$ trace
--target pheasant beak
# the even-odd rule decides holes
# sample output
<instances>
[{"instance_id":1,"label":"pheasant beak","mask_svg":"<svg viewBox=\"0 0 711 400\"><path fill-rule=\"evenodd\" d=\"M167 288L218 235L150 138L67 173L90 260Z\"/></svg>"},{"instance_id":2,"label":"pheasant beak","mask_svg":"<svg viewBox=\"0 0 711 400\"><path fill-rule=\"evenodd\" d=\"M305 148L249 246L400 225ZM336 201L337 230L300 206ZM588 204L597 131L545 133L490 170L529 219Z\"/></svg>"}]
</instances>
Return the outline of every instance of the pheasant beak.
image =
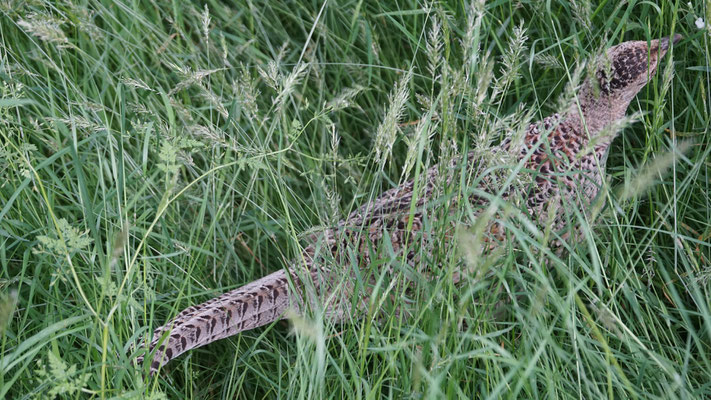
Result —
<instances>
[{"instance_id":1,"label":"pheasant beak","mask_svg":"<svg viewBox=\"0 0 711 400\"><path fill-rule=\"evenodd\" d=\"M649 62L650 66L651 74L654 74L661 60L670 48L672 44L676 44L682 39L682 35L676 34L672 37L666 37L656 40L652 40L649 52Z\"/></svg>"},{"instance_id":2,"label":"pheasant beak","mask_svg":"<svg viewBox=\"0 0 711 400\"><path fill-rule=\"evenodd\" d=\"M659 40L657 50L660 54L660 58L667 52L671 44L676 44L683 38L681 34L676 34L672 37L665 37Z\"/></svg>"}]
</instances>

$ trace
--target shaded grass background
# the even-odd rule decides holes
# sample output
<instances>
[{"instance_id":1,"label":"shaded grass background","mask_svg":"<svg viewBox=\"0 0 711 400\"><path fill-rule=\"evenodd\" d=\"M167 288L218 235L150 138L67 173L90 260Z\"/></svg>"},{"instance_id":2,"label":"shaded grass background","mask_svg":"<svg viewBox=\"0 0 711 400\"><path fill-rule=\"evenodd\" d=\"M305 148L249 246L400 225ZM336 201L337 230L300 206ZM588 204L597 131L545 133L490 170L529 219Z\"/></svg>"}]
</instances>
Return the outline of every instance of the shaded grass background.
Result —
<instances>
[{"instance_id":1,"label":"shaded grass background","mask_svg":"<svg viewBox=\"0 0 711 400\"><path fill-rule=\"evenodd\" d=\"M145 398L364 398L389 397L704 398L711 392L709 281L711 275L709 180L710 31L696 28L695 19L711 20L709 2L640 2L494 1L477 8L464 3L267 1L184 3L5 1L0 6L0 137L0 243L2 340L0 393L7 398L57 397ZM158 377L146 379L132 363L146 335L184 308L282 267L298 254L310 227L328 225L399 181L409 152L422 167L470 149L484 149L517 129L526 107L536 119L558 110L557 101L578 63L623 40L659 38L676 32L685 38L673 51L674 71L665 84L662 74L644 89L629 108L645 115L614 142L609 156L607 205L593 231L568 256L548 262L534 249L541 244L510 244L498 258L469 260L480 267L491 264L496 275L454 287L445 279L424 284L416 295L412 319L368 317L333 327L317 318L298 324L295 338L282 323L251 331L188 353L171 363ZM398 130L387 131L394 143L391 157L376 157L374 148L394 84L412 69L413 74ZM679 155L671 170L625 199L617 190L633 184L641 170L684 138L694 142L685 156ZM511 42L519 25L526 30L525 51L511 59ZM421 118L437 126L418 148ZM442 248L437 261L456 264L456 249Z\"/></svg>"}]
</instances>

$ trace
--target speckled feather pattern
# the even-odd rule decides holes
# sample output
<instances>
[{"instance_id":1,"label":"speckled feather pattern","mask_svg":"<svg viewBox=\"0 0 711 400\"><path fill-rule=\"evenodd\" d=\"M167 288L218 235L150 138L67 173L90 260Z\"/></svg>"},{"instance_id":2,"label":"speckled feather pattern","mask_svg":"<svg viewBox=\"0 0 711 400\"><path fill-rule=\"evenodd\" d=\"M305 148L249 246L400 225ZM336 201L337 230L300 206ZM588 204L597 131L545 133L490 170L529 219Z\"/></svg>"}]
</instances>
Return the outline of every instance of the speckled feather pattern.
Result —
<instances>
[{"instance_id":1,"label":"speckled feather pattern","mask_svg":"<svg viewBox=\"0 0 711 400\"><path fill-rule=\"evenodd\" d=\"M356 314L356 309L365 309L368 293L356 293L355 278L343 265L354 263L364 269L370 266L372 250L387 244L413 268L419 266L423 252L414 249L430 249L439 244L431 243L424 228L426 220L434 222L441 213L434 212L426 213L427 203L441 195L441 186L452 185L459 171L466 171L476 167L479 161L473 152L466 157L455 159L445 166L436 165L427 170L419 192L415 193L415 181L411 180L382 194L376 199L355 210L335 227L323 230L292 265L199 305L188 307L165 325L155 330L149 351L156 350L151 361L150 372L154 373L163 364L189 350L281 319L288 308L302 314L309 307L323 307L328 318L339 321ZM501 192L505 200L515 196L520 197L534 221L542 225L552 220L554 228L562 229L569 223L564 210L567 202L585 208L595 198L603 181L604 161L612 136L597 141L595 137L613 122L623 117L631 100L656 70L659 61L668 48L669 40L663 39L649 43L640 41L626 42L609 49L600 62L593 79L588 79L578 91L578 102L565 113L552 115L528 127L522 145L517 149L507 140L501 144L499 150L506 151L525 161L525 168L532 176L532 185L526 188L501 188L491 178L476 179L477 189L494 195ZM476 195L467 195L465 199L480 209L486 205L486 200ZM449 204L449 214L453 215L459 205L456 197ZM452 219L444 235L453 236L456 221ZM502 232L497 232L498 240L503 238ZM138 357L138 363L142 365L143 357Z\"/></svg>"}]
</instances>

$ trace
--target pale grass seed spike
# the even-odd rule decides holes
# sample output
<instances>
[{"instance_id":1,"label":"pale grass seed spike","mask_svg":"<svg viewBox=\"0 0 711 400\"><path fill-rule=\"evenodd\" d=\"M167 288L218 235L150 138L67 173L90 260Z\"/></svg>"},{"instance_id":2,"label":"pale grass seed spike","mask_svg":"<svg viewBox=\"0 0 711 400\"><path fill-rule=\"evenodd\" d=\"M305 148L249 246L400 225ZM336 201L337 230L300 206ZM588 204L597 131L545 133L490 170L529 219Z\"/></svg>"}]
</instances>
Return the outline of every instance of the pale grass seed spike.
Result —
<instances>
[{"instance_id":1,"label":"pale grass seed spike","mask_svg":"<svg viewBox=\"0 0 711 400\"><path fill-rule=\"evenodd\" d=\"M423 205L437 194L436 185L452 181L452 176L440 177L441 171L453 171L460 158L447 168L433 167L428 169L422 194L417 200L414 214L410 212L414 184L412 180L385 192L375 200L362 206L306 247L301 256L288 267L201 304L187 308L165 325L156 329L148 349L151 355L150 374L154 373L165 363L189 350L283 318L287 308L302 313L307 309L304 298L312 305L321 304L330 321L338 321L356 313L352 305L363 308L369 293L358 293L359 302L353 302L354 280L345 269L329 268L317 259L327 252L333 262L353 262L341 251L347 246L356 249L357 265L366 266L370 263L369 248L378 248L387 236L395 253L407 251L403 256L412 267L419 261L419 252L410 251L406 245L423 227L422 213ZM595 66L597 72L587 79L577 91L577 100L567 112L550 116L528 127L521 149L510 149L508 140L501 144L501 150L512 151L522 160L531 153L525 165L528 170L535 171L533 187L521 192L503 190L504 201L515 193L521 195L530 215L542 226L551 222L558 230L566 225L564 201L576 203L585 210L596 196L603 181L606 153L614 137L608 130L623 118L630 102L656 71L660 61L672 43L677 43L682 36L676 35L672 38L647 41L629 41L610 48ZM480 179L477 188L492 195L500 192L488 179ZM471 195L466 198L480 208L488 202L482 197ZM471 152L465 160L467 169L476 164L476 156ZM143 356L137 359L139 366L143 363ZM554 215L547 215L547 210L554 210Z\"/></svg>"}]
</instances>

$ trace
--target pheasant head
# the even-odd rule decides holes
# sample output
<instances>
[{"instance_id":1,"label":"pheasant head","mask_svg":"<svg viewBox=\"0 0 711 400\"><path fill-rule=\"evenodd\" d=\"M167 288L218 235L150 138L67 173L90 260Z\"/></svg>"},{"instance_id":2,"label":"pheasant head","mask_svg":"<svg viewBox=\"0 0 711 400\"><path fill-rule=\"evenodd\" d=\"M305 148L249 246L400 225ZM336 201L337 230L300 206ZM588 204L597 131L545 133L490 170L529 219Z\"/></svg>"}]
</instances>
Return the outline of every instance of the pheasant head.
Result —
<instances>
[{"instance_id":1,"label":"pheasant head","mask_svg":"<svg viewBox=\"0 0 711 400\"><path fill-rule=\"evenodd\" d=\"M589 133L594 134L601 131L610 123L623 118L630 103L639 91L646 85L656 72L661 60L669 49L672 43L677 43L682 37L678 34L672 37L667 37L650 41L628 41L612 47L594 64L594 74L584 82L578 94L579 106L575 105L568 111L568 118L575 120L582 117Z\"/></svg>"}]
</instances>

